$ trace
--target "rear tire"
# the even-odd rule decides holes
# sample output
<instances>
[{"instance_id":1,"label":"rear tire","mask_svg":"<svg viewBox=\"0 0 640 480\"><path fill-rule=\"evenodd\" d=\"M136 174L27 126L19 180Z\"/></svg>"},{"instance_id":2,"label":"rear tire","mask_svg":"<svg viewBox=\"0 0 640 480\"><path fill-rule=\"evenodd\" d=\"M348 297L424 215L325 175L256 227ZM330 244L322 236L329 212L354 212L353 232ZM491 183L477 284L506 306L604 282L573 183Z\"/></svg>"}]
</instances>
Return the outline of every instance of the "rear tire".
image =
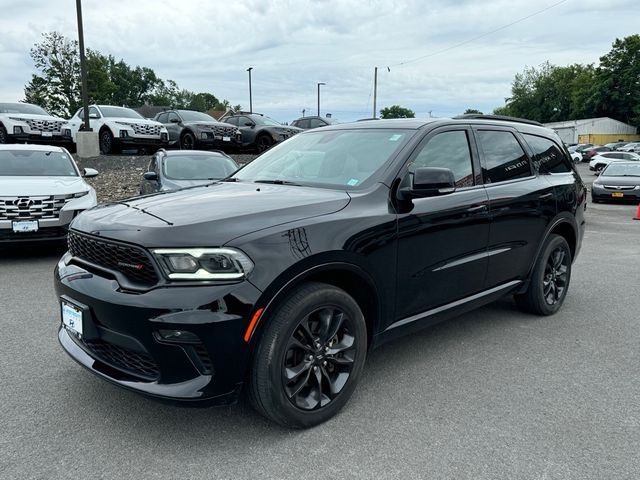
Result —
<instances>
[{"instance_id":1,"label":"rear tire","mask_svg":"<svg viewBox=\"0 0 640 480\"><path fill-rule=\"evenodd\" d=\"M346 404L354 390L364 365L367 346L367 332L363 314L354 299L344 291L331 285L320 283L306 283L297 288L277 308L273 316L263 320L269 322L259 341L253 356L248 385L249 398L256 411L286 428L307 428L321 423L331 418Z\"/></svg>"},{"instance_id":2,"label":"rear tire","mask_svg":"<svg viewBox=\"0 0 640 480\"><path fill-rule=\"evenodd\" d=\"M546 241L537 260L526 292L515 296L516 303L522 310L539 315L551 315L557 312L564 301L569 286L571 274L571 252L567 241L561 235L551 234Z\"/></svg>"}]
</instances>

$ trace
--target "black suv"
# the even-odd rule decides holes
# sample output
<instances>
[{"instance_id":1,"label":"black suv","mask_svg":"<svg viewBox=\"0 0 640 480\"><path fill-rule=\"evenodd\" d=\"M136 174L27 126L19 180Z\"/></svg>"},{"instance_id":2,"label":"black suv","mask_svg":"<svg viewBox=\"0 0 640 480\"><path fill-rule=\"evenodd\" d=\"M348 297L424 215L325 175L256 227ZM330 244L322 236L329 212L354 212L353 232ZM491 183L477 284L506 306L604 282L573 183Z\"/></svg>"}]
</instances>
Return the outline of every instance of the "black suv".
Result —
<instances>
[{"instance_id":1,"label":"black suv","mask_svg":"<svg viewBox=\"0 0 640 480\"><path fill-rule=\"evenodd\" d=\"M291 122L291 125L305 130L315 128L323 127L329 125L333 125L338 123L337 121L331 118L316 116L312 116L308 117L302 117L295 120Z\"/></svg>"},{"instance_id":2,"label":"black suv","mask_svg":"<svg viewBox=\"0 0 640 480\"><path fill-rule=\"evenodd\" d=\"M238 127L242 133L242 148L253 149L262 152L274 145L302 131L302 129L295 127L284 126L275 120L261 114L245 112L229 112L219 120Z\"/></svg>"},{"instance_id":3,"label":"black suv","mask_svg":"<svg viewBox=\"0 0 640 480\"><path fill-rule=\"evenodd\" d=\"M536 124L485 117L449 119L404 119L344 124L306 131L270 150L222 182L99 206L78 216L71 225L68 250L55 269L55 287L61 301L62 321L58 337L67 354L97 375L123 387L152 396L191 403L227 403L234 400L244 385L254 406L270 419L290 427L308 427L331 418L348 400L362 372L367 352L388 340L509 295L525 310L541 315L555 314L567 295L573 261L580 250L585 222L586 190L557 134Z\"/></svg>"},{"instance_id":4,"label":"black suv","mask_svg":"<svg viewBox=\"0 0 640 480\"><path fill-rule=\"evenodd\" d=\"M191 150L203 147L225 149L235 149L241 145L242 135L238 128L216 120L206 113L188 110L169 110L156 114L155 120L165 125L169 134L169 145L175 145L184 150Z\"/></svg>"}]
</instances>

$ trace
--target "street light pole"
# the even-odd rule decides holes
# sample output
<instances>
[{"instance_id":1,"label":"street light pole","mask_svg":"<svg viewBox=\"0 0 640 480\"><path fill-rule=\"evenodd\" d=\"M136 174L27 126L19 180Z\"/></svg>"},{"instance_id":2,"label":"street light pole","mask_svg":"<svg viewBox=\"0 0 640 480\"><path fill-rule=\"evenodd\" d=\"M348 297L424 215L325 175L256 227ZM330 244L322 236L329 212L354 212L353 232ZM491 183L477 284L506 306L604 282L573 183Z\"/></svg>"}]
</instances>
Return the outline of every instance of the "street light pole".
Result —
<instances>
[{"instance_id":1,"label":"street light pole","mask_svg":"<svg viewBox=\"0 0 640 480\"><path fill-rule=\"evenodd\" d=\"M93 131L90 127L88 100L87 78L86 71L86 64L84 42L83 30L82 13L81 0L76 0L79 43L80 63L81 76L82 96L84 119L84 125L82 130L87 131Z\"/></svg>"},{"instance_id":2,"label":"street light pole","mask_svg":"<svg viewBox=\"0 0 640 480\"><path fill-rule=\"evenodd\" d=\"M249 67L247 70L247 71L249 75L249 96L250 106L249 110L251 114L252 112L252 91L251 72L253 68L254 67Z\"/></svg>"},{"instance_id":3,"label":"street light pole","mask_svg":"<svg viewBox=\"0 0 640 480\"><path fill-rule=\"evenodd\" d=\"M372 118L377 118L376 106L377 98L377 77L378 67L375 67L374 72L374 82L373 103L373 113Z\"/></svg>"},{"instance_id":4,"label":"street light pole","mask_svg":"<svg viewBox=\"0 0 640 480\"><path fill-rule=\"evenodd\" d=\"M320 86L322 85L326 85L326 83L320 82L321 83L317 83L317 115L320 116Z\"/></svg>"}]
</instances>

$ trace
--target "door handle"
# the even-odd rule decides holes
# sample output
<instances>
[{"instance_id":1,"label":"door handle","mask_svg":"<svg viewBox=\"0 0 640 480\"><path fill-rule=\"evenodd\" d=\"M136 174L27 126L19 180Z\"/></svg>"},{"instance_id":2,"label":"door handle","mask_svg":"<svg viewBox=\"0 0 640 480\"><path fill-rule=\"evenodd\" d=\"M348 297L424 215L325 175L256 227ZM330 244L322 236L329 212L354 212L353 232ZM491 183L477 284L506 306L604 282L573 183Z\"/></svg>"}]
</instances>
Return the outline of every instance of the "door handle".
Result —
<instances>
[{"instance_id":1,"label":"door handle","mask_svg":"<svg viewBox=\"0 0 640 480\"><path fill-rule=\"evenodd\" d=\"M545 200L549 199L553 197L553 193L545 193L547 194L540 195L539 198L541 200Z\"/></svg>"},{"instance_id":2,"label":"door handle","mask_svg":"<svg viewBox=\"0 0 640 480\"><path fill-rule=\"evenodd\" d=\"M480 204L482 205L477 205L469 207L467 210L468 213L472 213L483 212L487 211L488 209L486 204Z\"/></svg>"}]
</instances>

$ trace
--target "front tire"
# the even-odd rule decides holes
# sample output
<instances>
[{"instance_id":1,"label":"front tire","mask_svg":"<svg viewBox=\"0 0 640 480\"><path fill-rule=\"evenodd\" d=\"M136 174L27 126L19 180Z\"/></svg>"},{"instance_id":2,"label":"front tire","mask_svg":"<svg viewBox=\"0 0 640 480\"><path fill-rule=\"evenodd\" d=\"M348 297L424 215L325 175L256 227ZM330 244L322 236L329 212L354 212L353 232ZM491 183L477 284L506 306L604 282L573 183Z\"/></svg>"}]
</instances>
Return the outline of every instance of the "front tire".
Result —
<instances>
[{"instance_id":1,"label":"front tire","mask_svg":"<svg viewBox=\"0 0 640 480\"><path fill-rule=\"evenodd\" d=\"M6 130L4 126L0 125L0 144L5 144L9 143L8 135Z\"/></svg>"},{"instance_id":2,"label":"front tire","mask_svg":"<svg viewBox=\"0 0 640 480\"><path fill-rule=\"evenodd\" d=\"M183 150L194 150L196 145L196 142L195 137L192 133L188 132L186 132L181 136L180 141L180 148Z\"/></svg>"},{"instance_id":3,"label":"front tire","mask_svg":"<svg viewBox=\"0 0 640 480\"><path fill-rule=\"evenodd\" d=\"M273 143L272 139L271 138L268 134L260 134L256 139L256 147L259 153L261 153L265 151L271 147Z\"/></svg>"},{"instance_id":4,"label":"front tire","mask_svg":"<svg viewBox=\"0 0 640 480\"><path fill-rule=\"evenodd\" d=\"M346 404L354 390L363 368L366 356L367 334L364 317L358 305L353 298L344 291L331 285L319 283L306 283L295 290L278 308L273 317L266 319L269 323L262 335L253 357L249 382L249 398L255 409L266 417L283 426L291 428L307 428L321 423L331 418Z\"/></svg>"},{"instance_id":5,"label":"front tire","mask_svg":"<svg viewBox=\"0 0 640 480\"><path fill-rule=\"evenodd\" d=\"M562 305L566 296L570 281L572 260L570 247L564 237L552 233L546 241L536 263L526 292L515 296L515 300L519 307L525 311L539 315L550 315L556 313Z\"/></svg>"},{"instance_id":6,"label":"front tire","mask_svg":"<svg viewBox=\"0 0 640 480\"><path fill-rule=\"evenodd\" d=\"M116 149L114 137L110 130L106 128L100 132L100 137L99 142L100 150L103 154L107 154L116 153Z\"/></svg>"}]
</instances>

